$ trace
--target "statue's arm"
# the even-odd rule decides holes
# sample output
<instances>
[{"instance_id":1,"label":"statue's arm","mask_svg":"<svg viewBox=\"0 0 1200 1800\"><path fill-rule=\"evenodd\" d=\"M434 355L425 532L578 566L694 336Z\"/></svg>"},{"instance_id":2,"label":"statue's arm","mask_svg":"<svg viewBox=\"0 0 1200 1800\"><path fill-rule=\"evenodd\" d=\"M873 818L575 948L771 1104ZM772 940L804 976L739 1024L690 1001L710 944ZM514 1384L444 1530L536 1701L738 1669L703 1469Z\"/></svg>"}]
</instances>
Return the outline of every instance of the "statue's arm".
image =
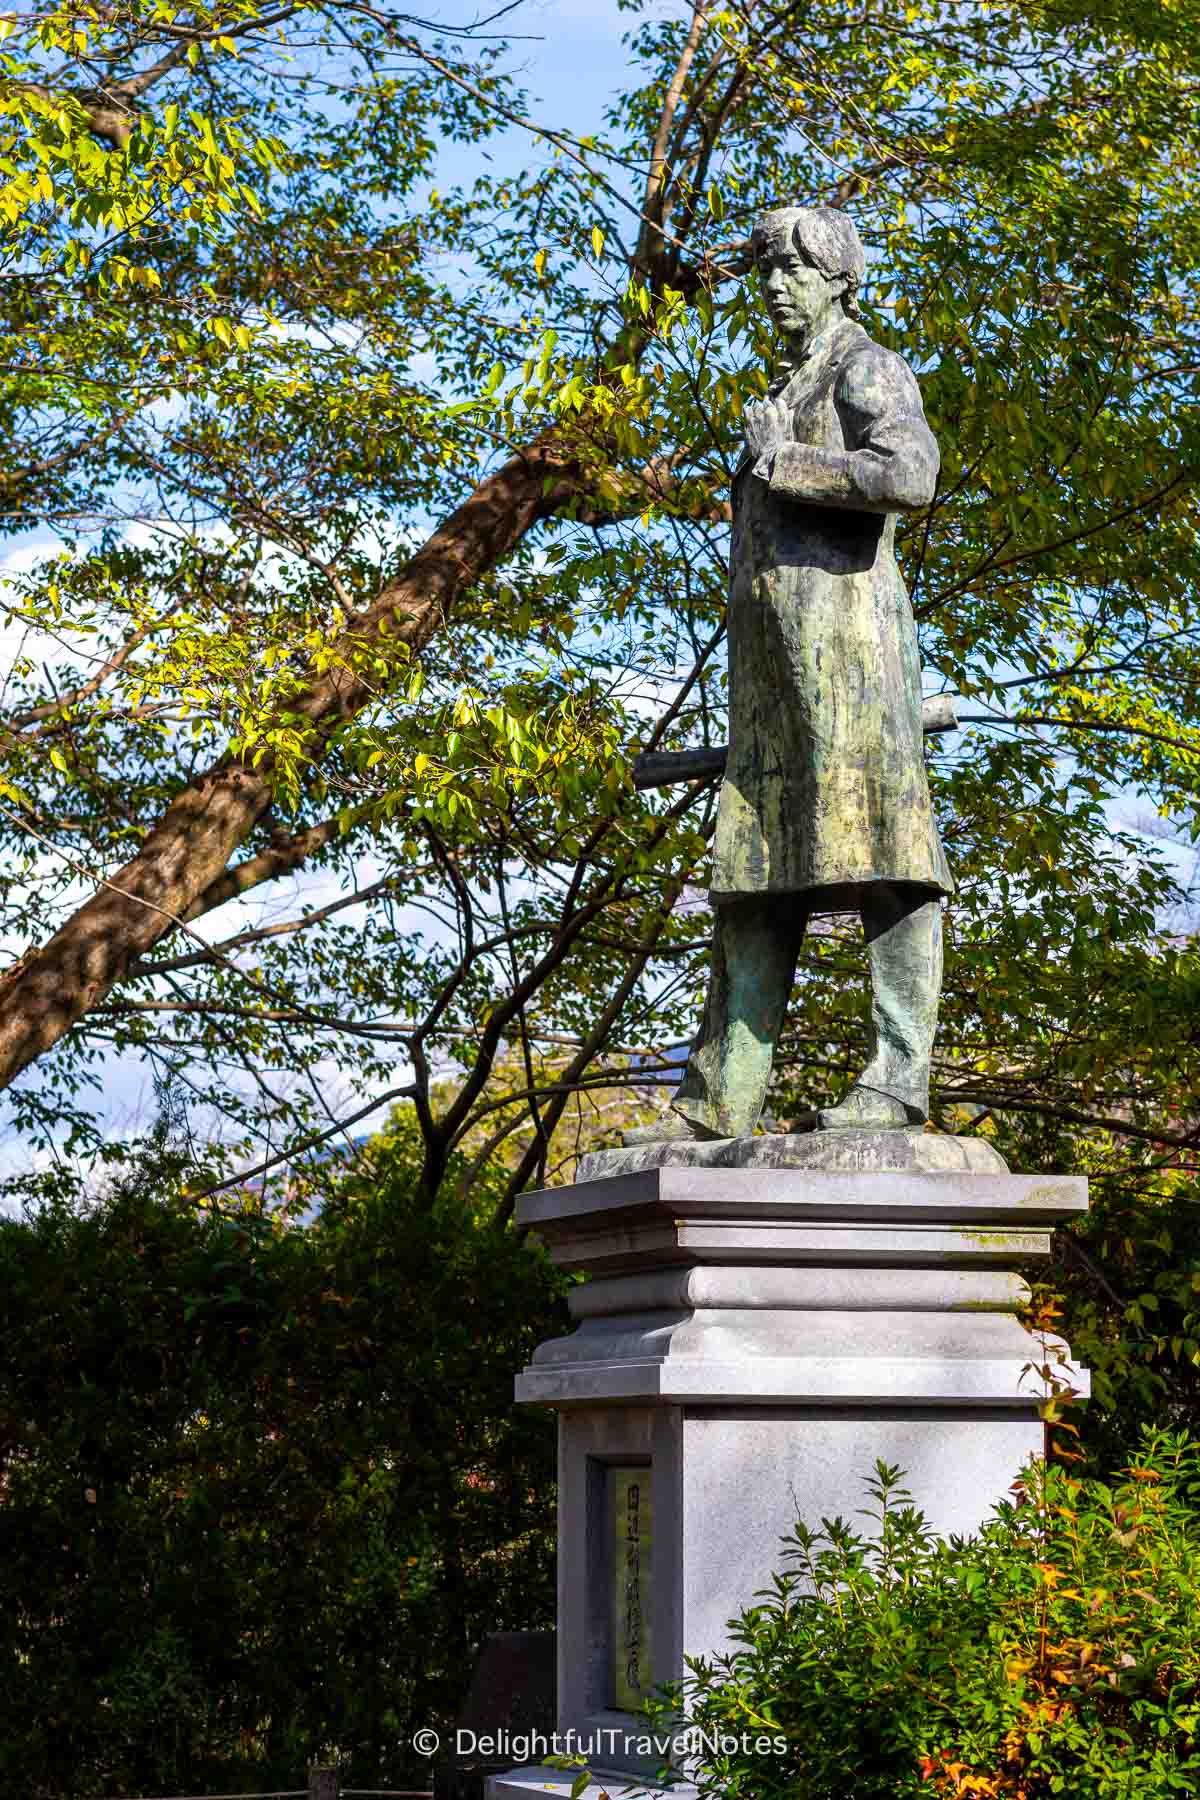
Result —
<instances>
[{"instance_id":1,"label":"statue's arm","mask_svg":"<svg viewBox=\"0 0 1200 1800\"><path fill-rule=\"evenodd\" d=\"M925 419L917 382L901 358L873 344L851 356L838 377L834 396L852 449L830 450L797 443L782 445L756 466L755 472L768 478L772 492L793 500L825 506L881 513L916 510L930 503L935 491L940 455Z\"/></svg>"}]
</instances>

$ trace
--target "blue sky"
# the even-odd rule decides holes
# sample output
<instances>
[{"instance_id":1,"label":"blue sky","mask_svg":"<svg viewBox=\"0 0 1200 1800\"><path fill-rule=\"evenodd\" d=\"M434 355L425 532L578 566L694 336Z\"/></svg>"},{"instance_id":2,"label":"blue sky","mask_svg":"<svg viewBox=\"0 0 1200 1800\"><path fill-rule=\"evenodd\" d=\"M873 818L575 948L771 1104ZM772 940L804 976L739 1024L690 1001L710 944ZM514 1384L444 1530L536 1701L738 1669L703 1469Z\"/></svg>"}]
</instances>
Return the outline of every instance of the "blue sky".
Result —
<instances>
[{"instance_id":1,"label":"blue sky","mask_svg":"<svg viewBox=\"0 0 1200 1800\"><path fill-rule=\"evenodd\" d=\"M621 38L643 18L682 17L691 11L684 0L653 0L641 16L620 12L614 0L527 0L497 24L495 29L510 37L511 47L503 65L526 91L538 123L568 128L578 136L600 128L605 107L625 84L629 60ZM448 146L442 160L442 180L466 180L479 168L478 151L472 146ZM515 167L532 160L530 135L513 129L498 142L519 154ZM474 16L442 6L434 17L447 21ZM489 147L499 162L503 155L495 139Z\"/></svg>"}]
</instances>

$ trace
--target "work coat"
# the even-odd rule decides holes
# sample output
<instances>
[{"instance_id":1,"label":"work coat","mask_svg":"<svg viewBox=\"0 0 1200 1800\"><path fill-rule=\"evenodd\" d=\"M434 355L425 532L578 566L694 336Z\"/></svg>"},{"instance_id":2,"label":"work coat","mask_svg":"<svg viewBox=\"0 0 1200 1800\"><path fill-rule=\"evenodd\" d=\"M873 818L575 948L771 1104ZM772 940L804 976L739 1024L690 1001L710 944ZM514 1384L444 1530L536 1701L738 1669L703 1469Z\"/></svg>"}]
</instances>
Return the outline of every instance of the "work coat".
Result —
<instances>
[{"instance_id":1,"label":"work coat","mask_svg":"<svg viewBox=\"0 0 1200 1800\"><path fill-rule=\"evenodd\" d=\"M747 452L735 475L728 622L730 745L715 834L712 898L794 893L810 911L856 909L868 884L906 881L943 895L954 887L932 814L924 759L918 650L911 606L893 554L895 512L929 504L940 462L914 377L901 358L875 344L857 322L845 317L814 343L807 357L773 394L786 403L788 437L759 456Z\"/></svg>"}]
</instances>

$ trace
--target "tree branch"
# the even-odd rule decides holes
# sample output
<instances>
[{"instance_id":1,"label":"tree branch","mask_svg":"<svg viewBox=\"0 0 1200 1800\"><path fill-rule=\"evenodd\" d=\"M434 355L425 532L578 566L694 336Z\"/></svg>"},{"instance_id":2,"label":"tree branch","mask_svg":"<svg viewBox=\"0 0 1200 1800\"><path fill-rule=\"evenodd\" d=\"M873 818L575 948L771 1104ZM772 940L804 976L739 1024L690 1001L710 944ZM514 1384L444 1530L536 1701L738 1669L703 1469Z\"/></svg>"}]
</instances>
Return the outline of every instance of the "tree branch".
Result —
<instances>
[{"instance_id":1,"label":"tree branch","mask_svg":"<svg viewBox=\"0 0 1200 1800\"><path fill-rule=\"evenodd\" d=\"M693 0L693 16L684 46L668 86L652 148L643 201L641 226L635 262L649 266L656 260L657 244L651 249L650 232L655 230L661 235L663 219L662 199L665 177L666 151L679 101L698 46L710 0Z\"/></svg>"},{"instance_id":2,"label":"tree branch","mask_svg":"<svg viewBox=\"0 0 1200 1800\"><path fill-rule=\"evenodd\" d=\"M350 907L367 903L394 884L396 876L387 876L363 889L357 889L322 907L293 919L244 931L213 946L210 951L198 951L174 958L136 965L129 971L130 979L150 978L210 965L215 961L223 960L230 952L279 936L290 935L307 929Z\"/></svg>"},{"instance_id":3,"label":"tree branch","mask_svg":"<svg viewBox=\"0 0 1200 1800\"><path fill-rule=\"evenodd\" d=\"M284 1163L293 1161L302 1154L325 1143L382 1106L398 1099L412 1098L416 1091L411 1084L392 1088L327 1129L245 1170L187 1197L195 1203L234 1187L243 1185L267 1173Z\"/></svg>"},{"instance_id":4,"label":"tree branch","mask_svg":"<svg viewBox=\"0 0 1200 1800\"><path fill-rule=\"evenodd\" d=\"M43 947L30 953L0 978L0 1087L6 1086L105 996L169 930L304 859L319 839L303 833L288 848L267 851L231 872L228 859L273 802L271 759L252 765L228 756L203 773L171 802L135 857L114 874ZM378 697L373 660L381 654L396 668L407 667L448 619L458 595L512 551L533 526L556 509L546 490L583 474L567 447L543 437L482 481L381 591L372 605L348 624L323 671L313 672L287 708L313 729L308 752L318 761L338 728ZM336 821L312 831L333 836Z\"/></svg>"}]
</instances>

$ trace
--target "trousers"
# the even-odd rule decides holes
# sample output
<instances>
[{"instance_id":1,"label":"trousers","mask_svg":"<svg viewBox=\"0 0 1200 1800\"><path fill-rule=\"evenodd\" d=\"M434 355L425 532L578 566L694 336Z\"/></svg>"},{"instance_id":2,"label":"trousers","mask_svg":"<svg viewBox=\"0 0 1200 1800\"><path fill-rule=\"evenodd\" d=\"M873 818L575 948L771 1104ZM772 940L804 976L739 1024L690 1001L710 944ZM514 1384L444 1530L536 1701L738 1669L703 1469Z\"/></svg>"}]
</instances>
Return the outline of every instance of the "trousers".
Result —
<instances>
[{"instance_id":1,"label":"trousers","mask_svg":"<svg viewBox=\"0 0 1200 1800\"><path fill-rule=\"evenodd\" d=\"M691 1047L684 1077L671 1107L707 1137L749 1136L760 1117L810 912L801 896L776 895L721 902L716 911L710 980L701 1028ZM860 908L870 967L869 1061L851 1092L888 1096L911 1125L928 1117L930 1064L942 978L942 914L939 900L916 884L878 882L860 890Z\"/></svg>"}]
</instances>

